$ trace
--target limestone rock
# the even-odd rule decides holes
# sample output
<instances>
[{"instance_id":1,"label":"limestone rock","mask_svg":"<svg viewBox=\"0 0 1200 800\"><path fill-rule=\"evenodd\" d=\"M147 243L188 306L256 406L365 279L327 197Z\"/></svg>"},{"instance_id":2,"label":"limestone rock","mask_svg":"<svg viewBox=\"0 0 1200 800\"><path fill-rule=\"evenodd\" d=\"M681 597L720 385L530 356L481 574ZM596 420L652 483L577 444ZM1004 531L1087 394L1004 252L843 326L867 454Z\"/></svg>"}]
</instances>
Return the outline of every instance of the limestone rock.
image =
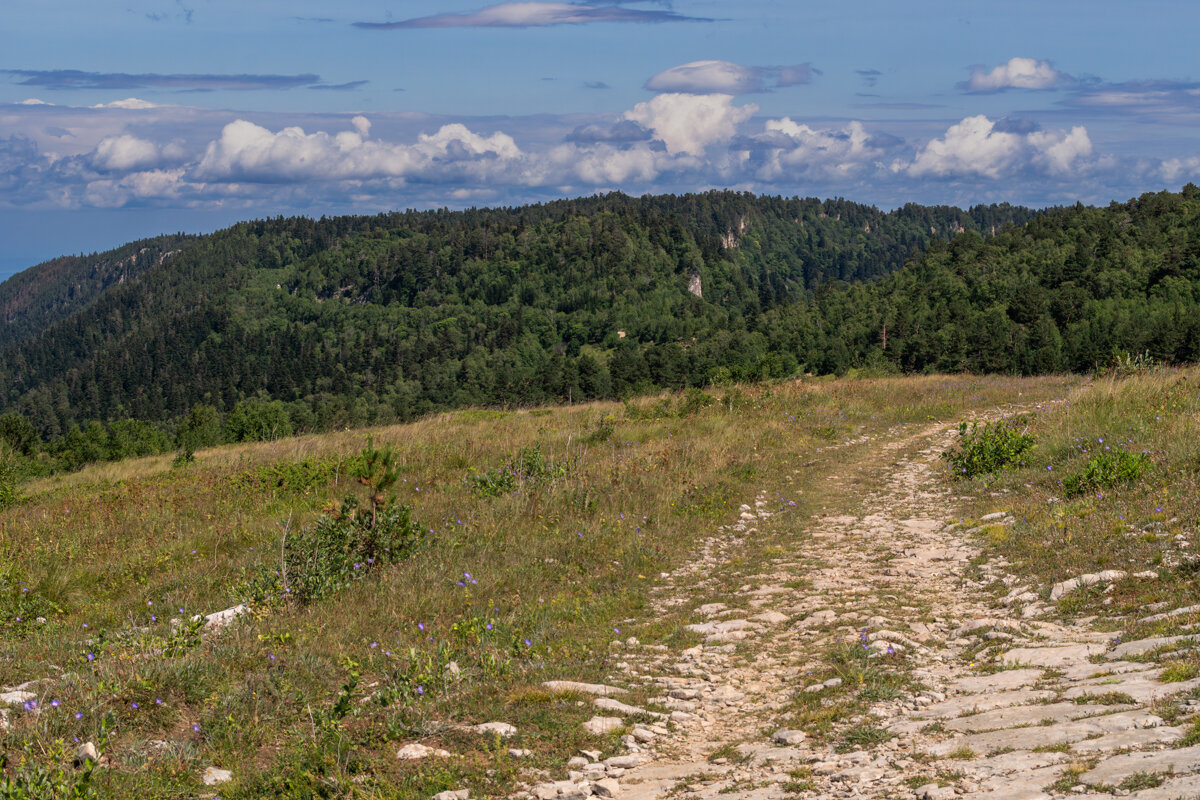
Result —
<instances>
[{"instance_id":1,"label":"limestone rock","mask_svg":"<svg viewBox=\"0 0 1200 800\"><path fill-rule=\"evenodd\" d=\"M509 723L501 722L489 722L473 726L471 730L477 733L498 735L502 738L511 738L517 734L517 728Z\"/></svg>"},{"instance_id":2,"label":"limestone rock","mask_svg":"<svg viewBox=\"0 0 1200 800\"><path fill-rule=\"evenodd\" d=\"M431 748L419 743L413 743L400 748L396 754L397 759L405 761L419 760L431 757L450 757L452 754L445 750Z\"/></svg>"},{"instance_id":3,"label":"limestone rock","mask_svg":"<svg viewBox=\"0 0 1200 800\"><path fill-rule=\"evenodd\" d=\"M624 722L621 718L615 717L607 717L595 716L583 723L584 729L593 734L600 735L620 729L624 726Z\"/></svg>"},{"instance_id":4,"label":"limestone rock","mask_svg":"<svg viewBox=\"0 0 1200 800\"><path fill-rule=\"evenodd\" d=\"M772 737L772 741L777 744L788 746L798 745L806 739L806 735L803 731L795 730L782 729L775 732Z\"/></svg>"},{"instance_id":5,"label":"limestone rock","mask_svg":"<svg viewBox=\"0 0 1200 800\"><path fill-rule=\"evenodd\" d=\"M606 778L595 781L592 785L593 795L604 798L614 798L619 797L621 793L621 789L618 781L612 778Z\"/></svg>"},{"instance_id":6,"label":"limestone rock","mask_svg":"<svg viewBox=\"0 0 1200 800\"><path fill-rule=\"evenodd\" d=\"M240 604L231 608L204 616L204 629L213 632L218 631L232 623L236 618L250 611L250 607L245 604Z\"/></svg>"},{"instance_id":7,"label":"limestone rock","mask_svg":"<svg viewBox=\"0 0 1200 800\"><path fill-rule=\"evenodd\" d=\"M600 684L593 684L570 681L555 680L542 683L543 687L557 693L576 693L600 696L608 696L625 693L627 690L617 687Z\"/></svg>"},{"instance_id":8,"label":"limestone rock","mask_svg":"<svg viewBox=\"0 0 1200 800\"><path fill-rule=\"evenodd\" d=\"M80 766L90 761L94 763L99 761L99 755L94 742L88 741L79 746L76 753L75 760L75 765Z\"/></svg>"},{"instance_id":9,"label":"limestone rock","mask_svg":"<svg viewBox=\"0 0 1200 800\"><path fill-rule=\"evenodd\" d=\"M208 766L201 776L202 783L207 786L213 786L228 782L233 779L231 771L218 768L213 766Z\"/></svg>"}]
</instances>

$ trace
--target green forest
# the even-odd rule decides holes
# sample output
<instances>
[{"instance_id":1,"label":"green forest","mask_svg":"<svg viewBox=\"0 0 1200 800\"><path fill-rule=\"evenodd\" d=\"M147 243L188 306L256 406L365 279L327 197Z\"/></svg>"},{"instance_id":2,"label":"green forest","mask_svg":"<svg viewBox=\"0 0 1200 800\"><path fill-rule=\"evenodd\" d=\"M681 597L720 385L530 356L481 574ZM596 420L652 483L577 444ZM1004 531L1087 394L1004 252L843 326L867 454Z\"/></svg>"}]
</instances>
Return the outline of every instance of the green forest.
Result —
<instances>
[{"instance_id":1,"label":"green forest","mask_svg":"<svg viewBox=\"0 0 1200 800\"><path fill-rule=\"evenodd\" d=\"M617 194L516 208L396 213L365 217L281 218L242 223L211 235L160 237L103 254L57 259L0 283L0 438L46 469L71 468L90 461L339 427L408 420L435 410L466 406L507 406L629 396L636 392L813 374L961 371L1025 374L1090 371L1131 353L1169 363L1200 360L1200 190L1190 184L1179 193L1157 193L1102 208L1078 206L1037 211L1006 205L957 208L908 205L890 212L845 201L771 197L729 192L634 198Z\"/></svg>"}]
</instances>

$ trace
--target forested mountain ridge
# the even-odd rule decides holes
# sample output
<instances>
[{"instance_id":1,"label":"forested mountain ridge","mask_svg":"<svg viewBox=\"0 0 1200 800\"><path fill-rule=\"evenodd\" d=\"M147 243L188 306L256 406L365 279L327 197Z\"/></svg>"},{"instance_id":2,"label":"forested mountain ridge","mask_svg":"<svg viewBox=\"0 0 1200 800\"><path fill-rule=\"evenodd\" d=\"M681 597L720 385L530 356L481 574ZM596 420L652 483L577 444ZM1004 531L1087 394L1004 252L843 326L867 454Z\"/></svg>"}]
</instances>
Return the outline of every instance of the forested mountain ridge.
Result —
<instances>
[{"instance_id":1,"label":"forested mountain ridge","mask_svg":"<svg viewBox=\"0 0 1200 800\"><path fill-rule=\"evenodd\" d=\"M108 288L137 278L146 271L158 266L169 256L190 245L197 238L180 234L162 236L133 242L113 250L89 255L59 257L30 268L0 283L0 350L34 336L48 328L58 321L87 306Z\"/></svg>"},{"instance_id":2,"label":"forested mountain ridge","mask_svg":"<svg viewBox=\"0 0 1200 800\"><path fill-rule=\"evenodd\" d=\"M874 285L846 287L818 295L815 311L833 345L821 367L834 372L848 365L883 364L908 372L960 371L1035 374L1088 371L1110 362L1115 354L1144 355L1166 364L1200 361L1200 189L1190 183L1179 193L1153 193L1102 208L1076 207L1056 209L988 239L966 232L947 244L935 241L920 259Z\"/></svg>"},{"instance_id":3,"label":"forested mountain ridge","mask_svg":"<svg viewBox=\"0 0 1200 800\"><path fill-rule=\"evenodd\" d=\"M637 387L701 385L713 379L787 375L802 367L817 368L822 327L808 301L811 291L834 282L875 279L898 269L913 253L965 230L988 234L1033 218L1034 211L1005 205L961 209L910 205L889 213L854 203L713 192L697 195L632 198L618 194L505 209L415 212L315 220L296 218L247 222L207 236L128 246L98 259L115 265L137 258L120 280L90 281L86 300L66 316L54 314L69 302L47 290L13 316L0 357L0 406L28 417L44 437L56 437L86 420L177 420L200 402L226 412L250 398L284 402L289 427L312 428L398 419L456 405L528 403L620 394ZM31 277L19 275L16 280L29 298Z\"/></svg>"}]
</instances>

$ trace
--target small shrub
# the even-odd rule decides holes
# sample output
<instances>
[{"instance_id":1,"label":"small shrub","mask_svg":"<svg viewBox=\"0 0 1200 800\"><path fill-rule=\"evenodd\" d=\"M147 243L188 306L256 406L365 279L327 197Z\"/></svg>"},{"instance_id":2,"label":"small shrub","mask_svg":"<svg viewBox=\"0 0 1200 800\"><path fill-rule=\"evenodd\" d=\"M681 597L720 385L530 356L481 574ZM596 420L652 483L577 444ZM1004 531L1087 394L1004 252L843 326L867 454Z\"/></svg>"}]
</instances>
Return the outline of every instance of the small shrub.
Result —
<instances>
[{"instance_id":1,"label":"small shrub","mask_svg":"<svg viewBox=\"0 0 1200 800\"><path fill-rule=\"evenodd\" d=\"M955 477L970 478L1015 466L1020 462L1022 455L1034 447L1036 437L1021 430L1025 423L1025 418L1019 418L989 422L981 425L977 423L959 423L958 438L954 446L942 454L950 463Z\"/></svg>"},{"instance_id":2,"label":"small shrub","mask_svg":"<svg viewBox=\"0 0 1200 800\"><path fill-rule=\"evenodd\" d=\"M1149 465L1150 461L1146 455L1117 449L1102 451L1091 456L1080 471L1063 479L1063 486L1068 496L1072 496L1133 483L1141 478Z\"/></svg>"},{"instance_id":3,"label":"small shrub","mask_svg":"<svg viewBox=\"0 0 1200 800\"><path fill-rule=\"evenodd\" d=\"M504 465L492 471L472 476L468 481L476 495L483 497L496 497L513 492L527 485L534 485L565 477L569 474L569 464L565 462L554 462L543 457L540 446L524 447Z\"/></svg>"},{"instance_id":4,"label":"small shrub","mask_svg":"<svg viewBox=\"0 0 1200 800\"><path fill-rule=\"evenodd\" d=\"M407 558L423 539L423 528L411 519L409 506L392 505L385 492L399 477L390 448L376 449L369 440L350 473L367 490L367 505L354 496L346 497L336 510L321 517L311 528L296 534L284 534L279 572L263 570L243 588L253 602L285 599L293 603L307 604L337 592L381 567Z\"/></svg>"}]
</instances>

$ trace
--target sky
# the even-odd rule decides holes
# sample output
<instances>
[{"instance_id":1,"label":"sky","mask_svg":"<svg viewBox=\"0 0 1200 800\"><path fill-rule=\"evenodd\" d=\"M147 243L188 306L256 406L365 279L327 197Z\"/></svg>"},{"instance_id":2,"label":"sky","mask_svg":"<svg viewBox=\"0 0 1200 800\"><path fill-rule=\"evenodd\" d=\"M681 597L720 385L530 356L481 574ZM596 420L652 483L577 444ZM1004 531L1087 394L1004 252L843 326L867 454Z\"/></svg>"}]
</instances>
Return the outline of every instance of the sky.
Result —
<instances>
[{"instance_id":1,"label":"sky","mask_svg":"<svg viewBox=\"0 0 1200 800\"><path fill-rule=\"evenodd\" d=\"M755 193L845 198L889 208L907 203L1103 204L1200 180L1200 62L1192 39L1200 26L1200 4L1190 0L1007 0L1003 3L941 0L783 0L601 0L498 2L475 0L6 0L0 10L0 278L59 254L100 251L159 232L207 232L243 219L296 214L315 216L414 208L510 205L617 190L635 194L731 188Z\"/></svg>"}]
</instances>

